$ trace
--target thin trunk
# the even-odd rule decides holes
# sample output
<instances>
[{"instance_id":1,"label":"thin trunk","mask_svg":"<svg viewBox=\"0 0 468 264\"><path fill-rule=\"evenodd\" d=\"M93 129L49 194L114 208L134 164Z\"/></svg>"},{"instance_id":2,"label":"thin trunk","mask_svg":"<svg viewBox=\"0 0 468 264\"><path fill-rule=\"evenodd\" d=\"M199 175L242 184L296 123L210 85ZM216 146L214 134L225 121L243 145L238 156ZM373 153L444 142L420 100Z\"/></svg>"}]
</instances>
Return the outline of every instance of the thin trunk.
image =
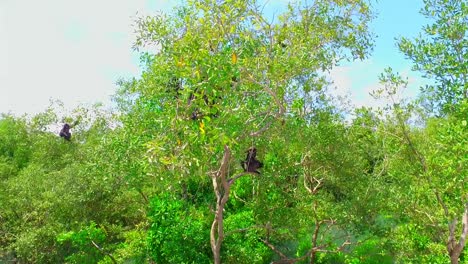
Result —
<instances>
[{"instance_id":1,"label":"thin trunk","mask_svg":"<svg viewBox=\"0 0 468 264\"><path fill-rule=\"evenodd\" d=\"M224 237L223 215L224 207L227 202L229 198L230 192L230 184L227 180L228 171L229 165L229 161L231 156L231 152L228 146L225 146L223 158L220 168L216 174L212 176L213 187L216 197L216 203L215 216L211 227L210 236L210 242L214 260L214 264L221 264L221 257L220 255L221 247Z\"/></svg>"},{"instance_id":2,"label":"thin trunk","mask_svg":"<svg viewBox=\"0 0 468 264\"><path fill-rule=\"evenodd\" d=\"M463 251L466 243L466 238L468 234L468 201L465 205L465 209L462 218L462 228L460 238L457 243L455 236L455 231L457 222L455 219L449 226L449 237L447 243L447 250L452 264L458 264L460 255Z\"/></svg>"},{"instance_id":3,"label":"thin trunk","mask_svg":"<svg viewBox=\"0 0 468 264\"><path fill-rule=\"evenodd\" d=\"M317 245L317 241L321 225L323 223L316 218L315 221L315 226L312 238L312 248L310 252L310 264L314 264L315 262L315 258ZM318 203L314 203L314 211L316 210L317 204Z\"/></svg>"},{"instance_id":4,"label":"thin trunk","mask_svg":"<svg viewBox=\"0 0 468 264\"><path fill-rule=\"evenodd\" d=\"M235 181L243 176L252 175L256 174L252 172L243 172L232 177L228 179L229 173L229 164L231 157L231 151L229 147L225 144L223 158L219 169L216 173L212 175L212 181L214 190L216 197L216 204L214 220L213 221L210 232L210 243L213 254L214 264L221 264L221 258L220 253L222 244L225 236L224 231L224 222L223 216L224 208L229 199L230 195L230 190L231 186Z\"/></svg>"}]
</instances>

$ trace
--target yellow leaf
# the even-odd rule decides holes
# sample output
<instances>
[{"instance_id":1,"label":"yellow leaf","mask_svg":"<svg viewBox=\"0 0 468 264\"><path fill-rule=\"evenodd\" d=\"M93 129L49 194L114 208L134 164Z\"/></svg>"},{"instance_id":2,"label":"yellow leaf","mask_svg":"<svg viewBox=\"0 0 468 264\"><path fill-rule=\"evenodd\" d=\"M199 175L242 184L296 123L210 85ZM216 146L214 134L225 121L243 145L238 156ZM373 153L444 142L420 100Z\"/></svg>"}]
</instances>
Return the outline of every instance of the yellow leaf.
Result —
<instances>
[{"instance_id":1,"label":"yellow leaf","mask_svg":"<svg viewBox=\"0 0 468 264\"><path fill-rule=\"evenodd\" d=\"M184 60L182 57L177 61L177 67L183 67L185 65Z\"/></svg>"},{"instance_id":2,"label":"yellow leaf","mask_svg":"<svg viewBox=\"0 0 468 264\"><path fill-rule=\"evenodd\" d=\"M234 52L231 57L232 63L235 64L237 63L237 56Z\"/></svg>"},{"instance_id":3,"label":"yellow leaf","mask_svg":"<svg viewBox=\"0 0 468 264\"><path fill-rule=\"evenodd\" d=\"M200 122L199 127L200 130L202 134L205 134L205 129L204 131L205 126L203 122L204 121Z\"/></svg>"}]
</instances>

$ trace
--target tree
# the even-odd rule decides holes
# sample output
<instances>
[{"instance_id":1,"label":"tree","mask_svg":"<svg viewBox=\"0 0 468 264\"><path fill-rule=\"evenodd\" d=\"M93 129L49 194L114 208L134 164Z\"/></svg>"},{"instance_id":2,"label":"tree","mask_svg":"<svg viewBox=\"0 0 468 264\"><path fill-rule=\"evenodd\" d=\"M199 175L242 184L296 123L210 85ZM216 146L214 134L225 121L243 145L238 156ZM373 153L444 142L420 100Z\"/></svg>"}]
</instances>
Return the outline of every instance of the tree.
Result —
<instances>
[{"instance_id":1,"label":"tree","mask_svg":"<svg viewBox=\"0 0 468 264\"><path fill-rule=\"evenodd\" d=\"M386 172L394 176L397 184L401 185L396 195L397 199L394 203L409 217L408 222L401 222L397 231L410 232L411 237L420 237L420 246L402 252L412 252L407 256L402 258L407 261L438 262L442 260L424 258L424 252L433 247L432 257L436 257L441 247L446 249L446 253L450 258L451 263L458 263L465 246L468 233L468 201L466 195L467 189L465 176L468 172L466 166L468 152L466 135L468 131L466 121L455 114L450 114L442 118L419 116L417 105L397 100L395 96L400 88L405 88L407 84L402 78L394 74L389 69L380 77L385 86L383 90L385 96L390 99L389 112L385 127L387 135L386 154L389 164ZM411 125L410 119L421 118L420 121L424 121L425 127ZM466 112L466 105L461 102L457 107L458 111ZM458 224L461 219L461 225Z\"/></svg>"},{"instance_id":2,"label":"tree","mask_svg":"<svg viewBox=\"0 0 468 264\"><path fill-rule=\"evenodd\" d=\"M467 101L468 95L468 67L466 62L468 55L468 37L466 33L468 29L468 2L464 0L424 0L425 7L420 12L435 23L425 26L421 36L413 40L406 38L399 40L398 45L400 49L414 64L413 69L422 72L424 76L434 81L434 84L429 85L422 90L427 95L428 103L435 109L430 109L442 113L452 113L460 105Z\"/></svg>"},{"instance_id":3,"label":"tree","mask_svg":"<svg viewBox=\"0 0 468 264\"><path fill-rule=\"evenodd\" d=\"M300 131L317 122L322 122L320 115L333 117L333 107L329 102L326 90L327 84L323 74L344 59L364 58L371 47L371 36L367 30L367 24L372 16L366 1L357 0L337 1L300 1L289 5L285 13L272 20L267 14L263 14L261 2L253 0L239 1L192 0L169 16L161 15L141 18L137 23L139 36L134 47L139 48L149 44L157 47L153 54L143 54L142 59L147 65L141 79L125 83L120 97L134 101L128 105L123 99L124 106L130 106L128 120L137 120L144 123L139 125L152 139L147 142L148 154L153 166L150 175L157 175L158 182L163 190L176 190L187 199L193 195L187 188L188 181L195 179L202 183L207 176L211 177L216 198L211 236L211 246L215 263L220 263L222 243L224 239L224 220L229 211L231 189L242 179L253 174L241 172L238 164L250 146L256 146L262 156L273 157L268 145ZM269 179L287 172L292 184L299 167L286 170L270 171L260 176ZM292 164L299 164L304 156L296 153L288 161ZM303 153L307 152L307 143L296 151ZM283 150L276 154L282 159L286 154ZM290 191L278 191L278 194L285 195ZM262 184L266 183L264 179L258 179ZM299 125L284 125L291 122Z\"/></svg>"},{"instance_id":4,"label":"tree","mask_svg":"<svg viewBox=\"0 0 468 264\"><path fill-rule=\"evenodd\" d=\"M12 116L3 116L0 120L0 196L2 201L0 205L0 262L57 263L69 262L74 263L106 261L106 259L118 261L137 259L146 259L146 247L134 242L142 239L139 233L146 222L144 211L146 204L133 183L124 179L139 164L130 159L127 163L116 166L120 160L125 160L126 155L136 153L131 146L120 146L130 140L121 129L110 129L118 122L99 108L77 108L66 118L83 121L74 128L72 142L66 142L56 134L51 132L50 128L59 123L59 116L64 114L64 110L51 108L32 117L17 118Z\"/></svg>"},{"instance_id":5,"label":"tree","mask_svg":"<svg viewBox=\"0 0 468 264\"><path fill-rule=\"evenodd\" d=\"M466 61L468 54L467 44L468 40L466 33L468 29L468 2L464 0L460 1L425 0L422 14L434 21L434 23L423 28L424 35L412 41L404 38L399 41L399 48L414 64L414 69L422 72L425 76L434 80L434 84L428 86L423 90L426 94L426 101L435 109L430 109L447 117L443 119L428 119L427 124L427 131L434 141L429 145L433 148L423 151L414 146L408 136L405 137L407 142L411 147L426 176L430 178L431 184L435 182L441 184L434 187L434 194L448 224L448 233L447 250L452 263L458 263L459 257L463 250L468 232L468 206L465 195L466 190L462 176L465 172L465 168L459 164L466 162L462 157L466 157L466 143L463 135L466 131L466 124L468 92L468 69ZM459 240L456 239L457 218L461 219L462 223ZM433 122L439 123L436 130ZM441 136L433 134L435 129ZM445 153L453 154L446 157ZM405 134L410 133L406 130Z\"/></svg>"}]
</instances>

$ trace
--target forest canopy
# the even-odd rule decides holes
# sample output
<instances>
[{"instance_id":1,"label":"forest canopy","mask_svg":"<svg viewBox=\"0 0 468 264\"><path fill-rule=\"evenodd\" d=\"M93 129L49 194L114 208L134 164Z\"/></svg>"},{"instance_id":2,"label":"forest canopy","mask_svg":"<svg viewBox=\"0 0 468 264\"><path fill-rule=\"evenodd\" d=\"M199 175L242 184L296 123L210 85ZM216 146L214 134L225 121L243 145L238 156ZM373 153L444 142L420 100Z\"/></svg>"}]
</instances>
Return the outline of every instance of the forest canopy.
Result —
<instances>
[{"instance_id":1,"label":"forest canopy","mask_svg":"<svg viewBox=\"0 0 468 264\"><path fill-rule=\"evenodd\" d=\"M329 91L333 85L327 77L328 72L345 61L364 60L372 52L375 36L368 25L376 15L369 0L314 0L293 2L273 19L263 12L263 2L252 0L187 0L171 12L139 17L135 22L136 37L133 49L139 50L144 70L140 76L120 81L114 96L116 109L109 111L99 107L81 107L66 113L58 103L36 115L20 117L3 113L0 118L0 263L382 263L468 263L465 244L468 233L468 78L467 57L468 2L464 0L425 0L421 12L433 23L424 27L418 38L398 38L396 52L402 52L432 85L421 88L422 94L414 100L403 100L398 97L411 84L388 67L380 76L381 88L372 92L375 99L384 102L382 107L349 109ZM51 127L68 124L66 137L52 132Z\"/></svg>"}]
</instances>

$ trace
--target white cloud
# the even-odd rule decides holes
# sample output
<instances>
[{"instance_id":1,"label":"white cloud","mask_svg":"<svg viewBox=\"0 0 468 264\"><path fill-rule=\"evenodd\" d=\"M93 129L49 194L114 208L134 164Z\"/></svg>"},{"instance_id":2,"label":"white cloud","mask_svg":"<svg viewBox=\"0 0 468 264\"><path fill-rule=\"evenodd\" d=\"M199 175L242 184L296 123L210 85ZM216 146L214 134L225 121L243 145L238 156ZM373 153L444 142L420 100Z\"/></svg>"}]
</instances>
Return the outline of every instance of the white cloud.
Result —
<instances>
[{"instance_id":1,"label":"white cloud","mask_svg":"<svg viewBox=\"0 0 468 264\"><path fill-rule=\"evenodd\" d=\"M336 88L331 92L337 96L347 96L354 107L381 107L387 102L379 100L375 100L370 94L378 89L382 88L382 85L379 80L379 75L384 72L385 65L378 65L371 60L366 60L364 61L357 61L349 63L344 66L338 66L332 69L329 74L329 78L333 81L332 87ZM420 87L428 82L427 80L422 78L418 73L411 71L410 66L407 64L400 69L394 69L395 72L399 72L402 77L408 80L408 84L407 89L403 90L401 94L401 99L414 98L417 96Z\"/></svg>"},{"instance_id":2,"label":"white cloud","mask_svg":"<svg viewBox=\"0 0 468 264\"><path fill-rule=\"evenodd\" d=\"M134 35L132 25L136 12L144 14L169 7L169 1L158 1L134 0L124 1L102 0L97 1L91 0L74 1L56 0L1 0L0 5L0 112L27 113L36 113L44 109L49 103L50 98L62 100L69 109L81 103L109 102L109 96L115 92L115 81L120 77L136 76L139 72L131 47Z\"/></svg>"},{"instance_id":3,"label":"white cloud","mask_svg":"<svg viewBox=\"0 0 468 264\"><path fill-rule=\"evenodd\" d=\"M377 81L378 75L375 64L371 59L361 61L356 61L348 63L346 65L334 67L329 73L329 77L333 82L332 87L335 89L331 92L337 96L344 97L345 95L349 99L352 106L369 106L372 102L369 92L370 92L369 88L371 84Z\"/></svg>"},{"instance_id":4,"label":"white cloud","mask_svg":"<svg viewBox=\"0 0 468 264\"><path fill-rule=\"evenodd\" d=\"M342 96L350 96L351 92L352 81L350 75L350 67L348 66L337 66L332 69L329 73L329 77L333 83L332 86L334 88L333 92L335 95Z\"/></svg>"},{"instance_id":5,"label":"white cloud","mask_svg":"<svg viewBox=\"0 0 468 264\"><path fill-rule=\"evenodd\" d=\"M109 96L113 94L116 88L115 81L120 77L138 76L139 72L131 47L134 36L132 25L137 11L140 15L153 13L161 9L167 10L178 2L173 0L83 0L79 1L57 0L0 0L0 112L12 111L17 114L39 112L45 109L51 98L62 100L67 108L72 108L80 103L109 102ZM361 62L354 62L334 69L329 73L337 88L335 93L341 96L348 95L355 106L371 106L375 101L367 94L378 85L378 74L383 72L384 66L378 65L372 59ZM420 76L414 75L407 67L399 70L410 77L410 87L422 84ZM285 3L279 1L268 7L274 10ZM409 90L415 95L418 88Z\"/></svg>"}]
</instances>

